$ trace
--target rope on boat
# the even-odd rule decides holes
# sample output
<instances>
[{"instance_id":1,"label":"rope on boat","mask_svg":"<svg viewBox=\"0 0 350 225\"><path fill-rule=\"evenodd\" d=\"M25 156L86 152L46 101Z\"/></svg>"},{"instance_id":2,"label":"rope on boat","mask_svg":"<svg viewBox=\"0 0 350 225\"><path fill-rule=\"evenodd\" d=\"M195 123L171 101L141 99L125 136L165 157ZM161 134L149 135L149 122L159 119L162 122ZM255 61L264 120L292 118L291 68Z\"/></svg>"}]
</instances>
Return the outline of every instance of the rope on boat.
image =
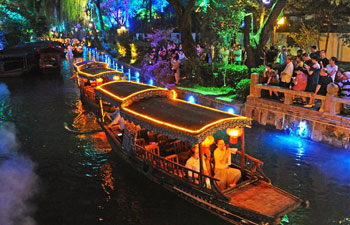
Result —
<instances>
[{"instance_id":1,"label":"rope on boat","mask_svg":"<svg viewBox=\"0 0 350 225\"><path fill-rule=\"evenodd\" d=\"M102 129L87 131L82 131L74 130L70 128L67 122L64 122L64 128L69 131L73 133L82 134L92 134L97 133L105 131Z\"/></svg>"}]
</instances>

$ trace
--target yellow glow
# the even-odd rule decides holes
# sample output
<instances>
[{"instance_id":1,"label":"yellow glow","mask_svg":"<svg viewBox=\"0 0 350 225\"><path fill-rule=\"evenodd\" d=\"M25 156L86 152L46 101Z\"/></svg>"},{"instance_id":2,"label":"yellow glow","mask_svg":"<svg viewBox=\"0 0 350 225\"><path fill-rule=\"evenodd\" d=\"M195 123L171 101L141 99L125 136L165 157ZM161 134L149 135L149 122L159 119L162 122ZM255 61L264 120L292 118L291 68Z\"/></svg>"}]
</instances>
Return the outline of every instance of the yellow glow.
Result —
<instances>
[{"instance_id":1,"label":"yellow glow","mask_svg":"<svg viewBox=\"0 0 350 225\"><path fill-rule=\"evenodd\" d=\"M113 79L115 81L119 81L121 79L120 76L114 76Z\"/></svg>"},{"instance_id":2,"label":"yellow glow","mask_svg":"<svg viewBox=\"0 0 350 225\"><path fill-rule=\"evenodd\" d=\"M87 65L95 63L103 65L103 68L109 68L109 64L104 62L96 61L92 61L94 62L90 62L79 66L77 64L81 62L79 62L75 63L74 66L77 70L79 73L81 70L81 68L83 68Z\"/></svg>"},{"instance_id":3,"label":"yellow glow","mask_svg":"<svg viewBox=\"0 0 350 225\"><path fill-rule=\"evenodd\" d=\"M103 79L102 78L98 78L97 80L96 78L96 85L101 85L103 81Z\"/></svg>"},{"instance_id":4,"label":"yellow glow","mask_svg":"<svg viewBox=\"0 0 350 225\"><path fill-rule=\"evenodd\" d=\"M126 55L126 48L119 43L121 42L117 42L118 51L121 57L125 57Z\"/></svg>"},{"instance_id":5,"label":"yellow glow","mask_svg":"<svg viewBox=\"0 0 350 225\"><path fill-rule=\"evenodd\" d=\"M124 33L128 31L126 27L125 26L121 26L118 30L117 28L117 32L119 35Z\"/></svg>"},{"instance_id":6,"label":"yellow glow","mask_svg":"<svg viewBox=\"0 0 350 225\"><path fill-rule=\"evenodd\" d=\"M230 137L236 138L241 136L242 134L242 128L237 127L235 128L228 128L226 132Z\"/></svg>"},{"instance_id":7,"label":"yellow glow","mask_svg":"<svg viewBox=\"0 0 350 225\"><path fill-rule=\"evenodd\" d=\"M277 24L279 25L283 25L285 23L285 19L283 16L282 18L278 20Z\"/></svg>"},{"instance_id":8,"label":"yellow glow","mask_svg":"<svg viewBox=\"0 0 350 225\"><path fill-rule=\"evenodd\" d=\"M175 90L171 90L172 95L172 99L175 100L176 100L177 96L177 94Z\"/></svg>"},{"instance_id":9,"label":"yellow glow","mask_svg":"<svg viewBox=\"0 0 350 225\"><path fill-rule=\"evenodd\" d=\"M105 74L117 72L118 73L120 73L116 70L109 70L111 71L107 71L99 73L94 75L81 71L79 71L78 75L84 75L88 77L92 77L91 78L100 76Z\"/></svg>"},{"instance_id":10,"label":"yellow glow","mask_svg":"<svg viewBox=\"0 0 350 225\"><path fill-rule=\"evenodd\" d=\"M213 136L207 136L206 138L202 143L203 146L207 147L213 144L215 140Z\"/></svg>"},{"instance_id":11,"label":"yellow glow","mask_svg":"<svg viewBox=\"0 0 350 225\"><path fill-rule=\"evenodd\" d=\"M240 119L240 117L232 118L227 118L218 120L208 124L199 129L195 130L189 129L175 125L176 124L173 124L158 120L149 116L147 116L143 114L141 114L127 108L123 108L123 110L124 110L139 117L149 120L155 123L170 127L175 129L193 134L197 134L203 131L209 127L229 120L235 120Z\"/></svg>"},{"instance_id":12,"label":"yellow glow","mask_svg":"<svg viewBox=\"0 0 350 225\"><path fill-rule=\"evenodd\" d=\"M123 101L129 97L133 96L137 94L139 94L146 91L153 90L165 90L165 89L154 86L144 84L131 81L125 81L119 80L121 81L116 81L110 82L103 84L95 89L105 93L106 94L114 98L119 101ZM133 95L127 96L123 98L112 93L102 88L104 86L108 84L109 86L112 83L120 83L122 82L127 82L136 84L141 85L148 86L151 88L149 89L144 90L131 94Z\"/></svg>"},{"instance_id":13,"label":"yellow glow","mask_svg":"<svg viewBox=\"0 0 350 225\"><path fill-rule=\"evenodd\" d=\"M131 57L130 64L133 64L137 61L138 57L137 49L135 45L136 44L131 43L130 45Z\"/></svg>"}]
</instances>

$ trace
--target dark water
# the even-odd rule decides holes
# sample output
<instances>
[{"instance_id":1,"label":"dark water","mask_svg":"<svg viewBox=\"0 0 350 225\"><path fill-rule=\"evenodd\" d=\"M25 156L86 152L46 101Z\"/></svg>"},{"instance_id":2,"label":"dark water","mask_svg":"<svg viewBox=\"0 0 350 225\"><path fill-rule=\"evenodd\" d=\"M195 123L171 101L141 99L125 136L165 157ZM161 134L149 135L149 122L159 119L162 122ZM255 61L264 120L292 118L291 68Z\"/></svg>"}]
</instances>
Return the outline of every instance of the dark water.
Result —
<instances>
[{"instance_id":1,"label":"dark water","mask_svg":"<svg viewBox=\"0 0 350 225\"><path fill-rule=\"evenodd\" d=\"M26 216L32 219L21 223L21 214L5 223L0 214L0 225L36 225L87 225L104 224L108 225L139 224L183 225L202 224L227 224L219 218L190 204L148 180L118 159L106 143L106 138L102 132L83 134L78 132L99 130L93 115L84 109L80 101L75 81L70 79L66 62L61 75L37 76L25 78L0 80L7 85L11 96L0 97L0 127L9 122L15 125L18 142L18 157L24 156L33 162L34 168L30 167L23 173L34 172L39 179L18 179L18 183L36 182L36 186L30 185L25 195L19 193L19 198L31 199L22 203L27 210ZM309 225L316 224L350 224L350 152L294 138L280 132L268 130L259 127L247 130L247 152L265 162L264 171L274 184L311 202L310 209L301 208L285 217L283 224ZM7 193L0 193L0 209L7 206L1 200L1 196ZM7 160L1 158L0 148L0 165ZM0 179L0 192L3 184ZM14 165L20 167L21 161ZM69 127L70 131L65 128L65 123Z\"/></svg>"}]
</instances>

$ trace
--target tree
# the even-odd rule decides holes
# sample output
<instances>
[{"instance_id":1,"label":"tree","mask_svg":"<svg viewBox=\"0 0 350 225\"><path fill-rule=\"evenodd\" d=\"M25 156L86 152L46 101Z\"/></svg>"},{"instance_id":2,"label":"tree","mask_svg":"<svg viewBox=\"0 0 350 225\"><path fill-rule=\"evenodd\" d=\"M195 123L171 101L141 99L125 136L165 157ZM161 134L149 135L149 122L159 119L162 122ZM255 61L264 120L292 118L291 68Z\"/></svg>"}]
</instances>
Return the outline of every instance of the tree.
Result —
<instances>
[{"instance_id":1,"label":"tree","mask_svg":"<svg viewBox=\"0 0 350 225\"><path fill-rule=\"evenodd\" d=\"M274 4L271 9L270 13L267 18L262 27L260 27L256 34L254 34L253 17L253 13L248 13L244 18L244 23L245 25L243 29L244 37L244 46L247 53L247 57L246 64L249 69L256 67L262 63L260 57L262 54L263 48L268 41L270 37L277 20L277 19L286 5L288 0L276 0Z\"/></svg>"},{"instance_id":2,"label":"tree","mask_svg":"<svg viewBox=\"0 0 350 225\"><path fill-rule=\"evenodd\" d=\"M294 40L295 44L300 47L300 48L305 50L309 49L312 45L314 45L317 40L317 38L319 35L319 33L316 27L317 26L308 26L303 22L300 29L296 32L294 32L290 33L290 37Z\"/></svg>"},{"instance_id":3,"label":"tree","mask_svg":"<svg viewBox=\"0 0 350 225\"><path fill-rule=\"evenodd\" d=\"M202 25L206 30L205 32L211 32L217 35L216 40L217 41L228 48L229 48L232 42L236 36L240 28L245 14L244 10L242 3L238 1L233 4L231 0L223 0L219 3L212 3L210 8L207 8L206 12L204 12L202 17L204 18ZM209 30L208 30L206 25L208 25ZM213 36L212 34L208 36Z\"/></svg>"},{"instance_id":4,"label":"tree","mask_svg":"<svg viewBox=\"0 0 350 225\"><path fill-rule=\"evenodd\" d=\"M193 9L195 5L195 0L188 0L188 2L186 6L179 0L167 0L169 3L174 9L176 13L178 20L179 28L181 35L181 40L183 48L183 50L186 56L191 59L197 59L198 57L196 52L195 43L192 36L192 21L191 14Z\"/></svg>"}]
</instances>

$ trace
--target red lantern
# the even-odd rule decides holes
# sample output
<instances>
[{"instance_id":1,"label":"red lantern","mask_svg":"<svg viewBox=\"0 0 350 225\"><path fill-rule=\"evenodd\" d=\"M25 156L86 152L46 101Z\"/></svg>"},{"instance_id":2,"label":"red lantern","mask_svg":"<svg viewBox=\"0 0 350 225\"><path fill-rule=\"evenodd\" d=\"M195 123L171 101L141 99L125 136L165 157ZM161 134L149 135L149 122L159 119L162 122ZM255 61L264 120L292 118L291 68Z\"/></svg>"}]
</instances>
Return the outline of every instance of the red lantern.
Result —
<instances>
[{"instance_id":1,"label":"red lantern","mask_svg":"<svg viewBox=\"0 0 350 225\"><path fill-rule=\"evenodd\" d=\"M228 128L226 132L230 137L230 143L233 144L237 144L238 138L239 137L241 136L243 131L242 132L242 128L237 127L235 128Z\"/></svg>"},{"instance_id":2,"label":"red lantern","mask_svg":"<svg viewBox=\"0 0 350 225\"><path fill-rule=\"evenodd\" d=\"M210 147L214 142L214 137L212 136L207 136L205 140L201 143L202 152L203 154L206 153L208 155L210 152Z\"/></svg>"}]
</instances>

